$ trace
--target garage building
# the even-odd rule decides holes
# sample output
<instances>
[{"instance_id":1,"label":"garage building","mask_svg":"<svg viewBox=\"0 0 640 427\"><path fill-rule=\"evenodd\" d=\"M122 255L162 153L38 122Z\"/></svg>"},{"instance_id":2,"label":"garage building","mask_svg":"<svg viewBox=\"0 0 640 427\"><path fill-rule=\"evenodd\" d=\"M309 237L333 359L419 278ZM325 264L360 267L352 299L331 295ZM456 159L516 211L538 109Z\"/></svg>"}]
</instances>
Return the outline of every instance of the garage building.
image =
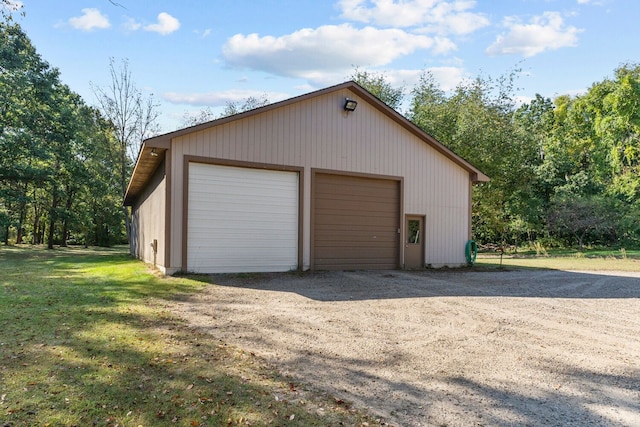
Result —
<instances>
[{"instance_id":1,"label":"garage building","mask_svg":"<svg viewBox=\"0 0 640 427\"><path fill-rule=\"evenodd\" d=\"M486 182L489 178L354 82L348 82L239 114L144 140L125 198L125 204L132 207L131 252L136 256L154 265L166 274L184 271L204 273L306 270L332 270L418 268L463 265L465 261L465 245L471 235L471 187L473 183Z\"/></svg>"}]
</instances>

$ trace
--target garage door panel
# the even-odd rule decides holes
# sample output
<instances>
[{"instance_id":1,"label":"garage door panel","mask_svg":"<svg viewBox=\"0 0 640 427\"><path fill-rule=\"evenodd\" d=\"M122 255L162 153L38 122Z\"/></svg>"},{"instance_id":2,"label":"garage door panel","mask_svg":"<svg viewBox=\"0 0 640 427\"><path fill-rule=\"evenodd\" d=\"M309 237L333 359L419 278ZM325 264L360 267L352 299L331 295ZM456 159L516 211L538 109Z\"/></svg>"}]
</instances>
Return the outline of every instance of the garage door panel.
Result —
<instances>
[{"instance_id":1,"label":"garage door panel","mask_svg":"<svg viewBox=\"0 0 640 427\"><path fill-rule=\"evenodd\" d=\"M390 227L394 230L397 230L397 225L391 225L390 222L396 219L392 216L379 216L345 215L337 214L335 215L328 215L324 217L317 218L316 224L333 226L333 224L338 224L340 228L353 225L354 226L367 227L367 230L373 230L369 227L375 226L382 227Z\"/></svg>"},{"instance_id":2,"label":"garage door panel","mask_svg":"<svg viewBox=\"0 0 640 427\"><path fill-rule=\"evenodd\" d=\"M369 211L370 214L381 215L389 215L396 216L397 204L395 203L377 203L370 200L357 200L351 199L347 200L331 199L327 199L325 200L318 200L316 212L321 213L327 211L331 213L336 210L336 202L339 202L340 210L347 212L356 212Z\"/></svg>"},{"instance_id":3,"label":"garage door panel","mask_svg":"<svg viewBox=\"0 0 640 427\"><path fill-rule=\"evenodd\" d=\"M398 181L392 180L347 176L317 173L314 177L313 190L313 250L314 269L381 269L396 268L398 264L399 242L398 234L400 203L400 185Z\"/></svg>"},{"instance_id":4,"label":"garage door panel","mask_svg":"<svg viewBox=\"0 0 640 427\"><path fill-rule=\"evenodd\" d=\"M389 270L397 268L397 262L390 262L388 258L375 258L367 257L366 259L358 258L316 258L316 264L323 266L331 266L331 268L327 268L325 269L338 270L378 270L382 269Z\"/></svg>"},{"instance_id":5,"label":"garage door panel","mask_svg":"<svg viewBox=\"0 0 640 427\"><path fill-rule=\"evenodd\" d=\"M381 195L387 199L391 199L395 197L396 192L394 188L382 187L378 189L374 188L355 186L346 186L336 185L324 186L324 185L316 188L317 194L319 198L332 198L345 199L353 197L358 197L364 200L370 197L374 197Z\"/></svg>"},{"instance_id":6,"label":"garage door panel","mask_svg":"<svg viewBox=\"0 0 640 427\"><path fill-rule=\"evenodd\" d=\"M204 273L231 272L285 271L298 267L298 242L299 188L297 172L289 172L192 163L189 168L189 191L187 247L187 270Z\"/></svg>"},{"instance_id":7,"label":"garage door panel","mask_svg":"<svg viewBox=\"0 0 640 427\"><path fill-rule=\"evenodd\" d=\"M323 258L352 258L361 257L364 255L369 258L388 258L392 257L395 258L395 251L387 247L382 247L372 248L366 245L356 245L354 246L341 246L319 247L316 256Z\"/></svg>"},{"instance_id":8,"label":"garage door panel","mask_svg":"<svg viewBox=\"0 0 640 427\"><path fill-rule=\"evenodd\" d=\"M361 247L374 249L378 246L388 247L390 243L394 243L398 241L397 232L391 233L379 233L373 238L366 236L361 236L354 233L346 233L332 236L327 233L327 238L322 240L315 245L316 248L327 247L331 248L338 247L343 247L354 248ZM395 246L391 250L396 251Z\"/></svg>"}]
</instances>

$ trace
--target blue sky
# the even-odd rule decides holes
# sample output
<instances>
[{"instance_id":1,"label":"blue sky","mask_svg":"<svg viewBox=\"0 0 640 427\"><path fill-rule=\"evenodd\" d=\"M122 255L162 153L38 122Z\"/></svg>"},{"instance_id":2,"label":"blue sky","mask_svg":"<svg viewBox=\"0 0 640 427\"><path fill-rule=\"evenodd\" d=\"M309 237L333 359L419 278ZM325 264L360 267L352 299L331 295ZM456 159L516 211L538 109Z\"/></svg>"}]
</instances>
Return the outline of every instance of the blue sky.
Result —
<instances>
[{"instance_id":1,"label":"blue sky","mask_svg":"<svg viewBox=\"0 0 640 427\"><path fill-rule=\"evenodd\" d=\"M92 105L96 103L90 84L105 87L109 84L109 59L128 59L136 86L152 94L160 102L162 132L169 132L178 128L184 115L207 107L220 112L227 102L265 95L273 102L346 81L356 68L384 73L394 85L412 88L423 71L430 70L445 90L464 80L481 75L496 77L521 67L517 95L525 101L538 93L548 97L583 92L593 83L612 76L614 69L626 62L640 62L640 0L624 0L262 0L177 1L173 0L12 0L23 5L26 16L16 18L45 60L61 71L62 80Z\"/></svg>"}]
</instances>

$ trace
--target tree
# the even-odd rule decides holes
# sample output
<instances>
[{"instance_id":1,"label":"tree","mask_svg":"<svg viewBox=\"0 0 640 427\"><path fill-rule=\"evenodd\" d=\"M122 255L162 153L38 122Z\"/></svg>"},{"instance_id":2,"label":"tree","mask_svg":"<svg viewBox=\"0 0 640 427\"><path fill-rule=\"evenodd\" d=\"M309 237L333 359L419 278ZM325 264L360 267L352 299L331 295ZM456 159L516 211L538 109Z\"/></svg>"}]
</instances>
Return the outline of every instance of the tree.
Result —
<instances>
[{"instance_id":1,"label":"tree","mask_svg":"<svg viewBox=\"0 0 640 427\"><path fill-rule=\"evenodd\" d=\"M269 104L270 102L267 95L263 94L261 97L257 97L251 96L245 99L241 103L238 101L228 101L224 110L220 115L219 118L221 118L237 114L261 107Z\"/></svg>"},{"instance_id":2,"label":"tree","mask_svg":"<svg viewBox=\"0 0 640 427\"><path fill-rule=\"evenodd\" d=\"M356 68L354 72L350 77L350 80L352 80L367 90L390 107L397 110L400 106L404 98L404 87L395 88L389 83L385 74L366 71Z\"/></svg>"},{"instance_id":3,"label":"tree","mask_svg":"<svg viewBox=\"0 0 640 427\"><path fill-rule=\"evenodd\" d=\"M184 113L181 123L179 128L184 128L194 126L214 120L217 118L216 114L212 111L211 107L207 106L194 114L187 112Z\"/></svg>"},{"instance_id":4,"label":"tree","mask_svg":"<svg viewBox=\"0 0 640 427\"><path fill-rule=\"evenodd\" d=\"M616 70L616 78L611 82L605 82L607 90L605 94L600 94L602 101L595 125L595 131L597 136L602 139L602 144L606 150L606 158L613 174L610 184L610 192L630 203L640 200L640 65L626 64Z\"/></svg>"},{"instance_id":5,"label":"tree","mask_svg":"<svg viewBox=\"0 0 640 427\"><path fill-rule=\"evenodd\" d=\"M254 96L250 96L241 101L228 101L222 113L217 114L208 106L202 109L195 114L189 113L188 112L184 113L181 123L181 128L193 126L248 111L254 109L262 107L271 103L267 95L265 94L259 97Z\"/></svg>"},{"instance_id":6,"label":"tree","mask_svg":"<svg viewBox=\"0 0 640 427\"><path fill-rule=\"evenodd\" d=\"M0 17L5 21L10 23L13 19L13 14L18 13L23 16L25 15L23 9L24 7L22 3L14 0L0 0Z\"/></svg>"},{"instance_id":7,"label":"tree","mask_svg":"<svg viewBox=\"0 0 640 427\"><path fill-rule=\"evenodd\" d=\"M113 125L113 131L118 145L112 155L117 161L120 179L120 185L122 200L124 199L133 163L139 152L143 140L157 133L160 129L157 121L159 114L157 110L158 106L155 102L152 94L146 97L136 87L131 74L127 60L123 60L118 69L112 57L110 65L111 84L106 88L93 87L100 108L103 114ZM130 237L130 220L128 208L123 205L122 209L128 240Z\"/></svg>"},{"instance_id":8,"label":"tree","mask_svg":"<svg viewBox=\"0 0 640 427\"><path fill-rule=\"evenodd\" d=\"M31 42L17 23L0 23L0 122L0 147L3 154L0 158L0 219L4 237L4 243L8 244L10 227L17 229L17 241L21 241L23 225L26 219L26 209L30 200L29 187L33 185L39 185L47 180L48 172L45 164L48 154L42 131L47 125L48 101L51 97L58 79L58 72L50 67L37 53Z\"/></svg>"},{"instance_id":9,"label":"tree","mask_svg":"<svg viewBox=\"0 0 640 427\"><path fill-rule=\"evenodd\" d=\"M112 212L121 212L122 200L117 164L110 161L112 153L117 151L112 126L96 109L89 108L80 97L59 81L59 72L40 58L27 36L17 24L0 22L0 150L0 235L4 244L9 244L10 234L15 232L15 242L19 244L29 237L34 244L46 243L51 248L57 243L65 245L69 237L89 243L111 244L121 240L124 230L124 221L121 214L115 219L106 214ZM87 232L95 223L104 223L112 238L104 239Z\"/></svg>"},{"instance_id":10,"label":"tree","mask_svg":"<svg viewBox=\"0 0 640 427\"><path fill-rule=\"evenodd\" d=\"M432 75L428 73L422 75L419 83L413 90L408 117L418 126L491 177L490 183L473 187L473 222L474 238L483 241L501 241L520 233L530 233L536 230L542 222L539 218L542 213L535 192L535 167L540 164L539 144L523 126L518 126L515 111L514 81L517 76L517 70L510 74L496 79L481 77L460 84L449 95L442 91Z\"/></svg>"},{"instance_id":11,"label":"tree","mask_svg":"<svg viewBox=\"0 0 640 427\"><path fill-rule=\"evenodd\" d=\"M596 196L587 197L581 196L567 196L558 198L553 202L548 214L549 229L561 235L569 235L576 238L580 251L583 251L585 241L590 235L594 238L598 235L604 235L615 230L617 224L616 217L610 212L611 207L604 198Z\"/></svg>"}]
</instances>

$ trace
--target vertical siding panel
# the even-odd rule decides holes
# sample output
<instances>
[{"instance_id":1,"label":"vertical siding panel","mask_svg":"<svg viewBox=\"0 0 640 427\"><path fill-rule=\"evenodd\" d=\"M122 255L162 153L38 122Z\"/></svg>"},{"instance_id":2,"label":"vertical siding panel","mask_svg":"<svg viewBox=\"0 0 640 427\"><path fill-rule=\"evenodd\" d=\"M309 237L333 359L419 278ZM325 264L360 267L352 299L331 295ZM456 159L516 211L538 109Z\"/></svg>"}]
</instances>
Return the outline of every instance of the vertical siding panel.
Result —
<instances>
[{"instance_id":1,"label":"vertical siding panel","mask_svg":"<svg viewBox=\"0 0 640 427\"><path fill-rule=\"evenodd\" d=\"M241 155L240 160L246 161L250 158L249 154L251 141L250 140L250 129L251 125L254 120L240 120L241 126Z\"/></svg>"},{"instance_id":2,"label":"vertical siding panel","mask_svg":"<svg viewBox=\"0 0 640 427\"><path fill-rule=\"evenodd\" d=\"M318 139L314 142L317 143L318 149L318 155L316 161L319 167L326 168L326 164L325 160L327 148L323 137L322 130L322 125L323 113L319 105L319 101L314 99L314 111L316 115L316 121L314 138Z\"/></svg>"},{"instance_id":3,"label":"vertical siding panel","mask_svg":"<svg viewBox=\"0 0 640 427\"><path fill-rule=\"evenodd\" d=\"M255 147L257 143L257 137L256 126L259 130L260 120L260 116L251 118L251 120L246 120L246 132L245 139L246 151L243 160L247 160L252 158L256 158L255 153Z\"/></svg>"},{"instance_id":4,"label":"vertical siding panel","mask_svg":"<svg viewBox=\"0 0 640 427\"><path fill-rule=\"evenodd\" d=\"M259 159L265 159L265 162L271 162L271 148L273 145L275 138L273 127L273 112L267 112L265 116L261 125L261 134L262 132L261 145L259 151Z\"/></svg>"},{"instance_id":5,"label":"vertical siding panel","mask_svg":"<svg viewBox=\"0 0 640 427\"><path fill-rule=\"evenodd\" d=\"M172 174L171 185L171 199L172 203L169 209L171 210L170 217L171 218L170 231L172 234L170 241L172 246L169 248L171 265L168 268L180 268L180 258L181 254L178 250L179 246L178 242L181 240L181 229L180 225L182 220L181 216L182 198L181 200L182 190L181 186L182 178L182 168L178 166L182 159L182 138L178 138L176 141L172 142L171 170Z\"/></svg>"},{"instance_id":6,"label":"vertical siding panel","mask_svg":"<svg viewBox=\"0 0 640 427\"><path fill-rule=\"evenodd\" d=\"M236 160L240 159L242 155L242 147L241 143L242 139L242 130L243 122L234 122L231 128L233 144L232 148L232 158Z\"/></svg>"},{"instance_id":7,"label":"vertical siding panel","mask_svg":"<svg viewBox=\"0 0 640 427\"><path fill-rule=\"evenodd\" d=\"M290 146L290 154L289 152L290 163L297 166L301 164L300 157L300 129L303 118L302 114L300 109L295 109L295 119L292 124L293 132L291 137Z\"/></svg>"},{"instance_id":8,"label":"vertical siding panel","mask_svg":"<svg viewBox=\"0 0 640 427\"><path fill-rule=\"evenodd\" d=\"M198 155L203 156L208 155L205 151L204 135L203 132L198 132L194 134L194 136L195 142L197 146L197 151Z\"/></svg>"},{"instance_id":9,"label":"vertical siding panel","mask_svg":"<svg viewBox=\"0 0 640 427\"><path fill-rule=\"evenodd\" d=\"M331 148L327 142L327 135L325 127L325 110L318 100L316 104L318 107L318 126L316 127L320 141L320 146L322 150L320 154L320 167L328 168L329 164L327 160L331 155Z\"/></svg>"},{"instance_id":10,"label":"vertical siding panel","mask_svg":"<svg viewBox=\"0 0 640 427\"><path fill-rule=\"evenodd\" d=\"M276 130L277 139L274 142L274 146L275 150L273 154L273 159L276 163L281 161L282 145L283 144L282 140L284 135L283 128L284 115L279 111L274 114L276 114L276 118L275 122L277 123Z\"/></svg>"},{"instance_id":11,"label":"vertical siding panel","mask_svg":"<svg viewBox=\"0 0 640 427\"><path fill-rule=\"evenodd\" d=\"M304 119L301 110L297 108L293 111L295 111L295 119L293 125L294 131L292 135L291 147L290 158L291 159L290 163L297 166L301 165L300 146L300 133L301 125Z\"/></svg>"},{"instance_id":12,"label":"vertical siding panel","mask_svg":"<svg viewBox=\"0 0 640 427\"><path fill-rule=\"evenodd\" d=\"M295 139L296 125L296 120L298 119L298 115L296 109L291 109L290 114L288 114L288 124L287 126L289 130L286 136L285 148L284 163L289 165L294 164L293 160L295 147L293 143Z\"/></svg>"}]
</instances>

